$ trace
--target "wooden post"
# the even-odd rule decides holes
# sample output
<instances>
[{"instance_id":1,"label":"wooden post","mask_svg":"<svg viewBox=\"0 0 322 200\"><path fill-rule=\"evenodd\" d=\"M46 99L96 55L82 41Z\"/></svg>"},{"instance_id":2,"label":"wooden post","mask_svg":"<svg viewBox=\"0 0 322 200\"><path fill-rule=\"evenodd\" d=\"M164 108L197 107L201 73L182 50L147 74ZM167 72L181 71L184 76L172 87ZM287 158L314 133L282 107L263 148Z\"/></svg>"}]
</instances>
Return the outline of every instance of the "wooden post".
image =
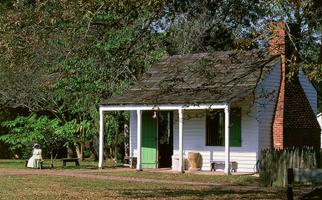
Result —
<instances>
[{"instance_id":1,"label":"wooden post","mask_svg":"<svg viewBox=\"0 0 322 200\"><path fill-rule=\"evenodd\" d=\"M102 109L100 107L99 109L100 119L100 123L99 127L100 125L99 134L99 161L98 165L99 169L101 169L105 166L103 166L104 156L104 113Z\"/></svg>"},{"instance_id":2,"label":"wooden post","mask_svg":"<svg viewBox=\"0 0 322 200\"><path fill-rule=\"evenodd\" d=\"M288 169L287 170L287 199L289 200L293 200L293 187L294 175L293 170L294 169L290 168Z\"/></svg>"},{"instance_id":3,"label":"wooden post","mask_svg":"<svg viewBox=\"0 0 322 200\"><path fill-rule=\"evenodd\" d=\"M142 117L142 112L141 110L137 110L137 163L136 170L138 171L142 171L142 166L141 161L142 163L141 156L141 150L142 144L141 146L142 138L142 133L141 135L142 130L141 125L142 127L142 121L141 123Z\"/></svg>"},{"instance_id":4,"label":"wooden post","mask_svg":"<svg viewBox=\"0 0 322 200\"><path fill-rule=\"evenodd\" d=\"M182 109L180 109L178 110L179 118L179 167L178 171L183 172L184 172L184 167L183 150L183 113Z\"/></svg>"},{"instance_id":5,"label":"wooden post","mask_svg":"<svg viewBox=\"0 0 322 200\"><path fill-rule=\"evenodd\" d=\"M230 173L230 151L229 134L229 106L228 103L224 109L225 113L225 166L224 170L225 174L229 175Z\"/></svg>"}]
</instances>

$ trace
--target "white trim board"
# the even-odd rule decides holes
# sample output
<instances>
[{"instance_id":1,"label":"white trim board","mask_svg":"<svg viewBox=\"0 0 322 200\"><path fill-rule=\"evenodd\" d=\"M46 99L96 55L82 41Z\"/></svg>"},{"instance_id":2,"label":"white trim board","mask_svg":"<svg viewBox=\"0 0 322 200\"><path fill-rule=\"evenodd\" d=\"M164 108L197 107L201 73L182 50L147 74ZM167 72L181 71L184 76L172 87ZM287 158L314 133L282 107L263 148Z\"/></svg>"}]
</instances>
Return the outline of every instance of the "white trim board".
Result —
<instances>
[{"instance_id":1,"label":"white trim board","mask_svg":"<svg viewBox=\"0 0 322 200\"><path fill-rule=\"evenodd\" d=\"M227 104L200 104L198 105L153 105L155 106L147 105L135 105L121 106L107 105L101 106L99 107L100 111L123 111L142 110L156 110L154 111L163 110L177 110L181 109L186 110L190 110L209 109L224 109L229 105Z\"/></svg>"}]
</instances>

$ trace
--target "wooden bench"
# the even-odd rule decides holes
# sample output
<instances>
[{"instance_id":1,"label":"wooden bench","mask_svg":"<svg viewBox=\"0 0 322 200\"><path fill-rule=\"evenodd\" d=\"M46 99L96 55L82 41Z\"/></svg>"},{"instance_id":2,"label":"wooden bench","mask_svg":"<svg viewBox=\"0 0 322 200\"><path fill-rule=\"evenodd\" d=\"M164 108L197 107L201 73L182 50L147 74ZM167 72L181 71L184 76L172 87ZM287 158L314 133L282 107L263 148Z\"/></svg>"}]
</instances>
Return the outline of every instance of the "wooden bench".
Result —
<instances>
[{"instance_id":1,"label":"wooden bench","mask_svg":"<svg viewBox=\"0 0 322 200\"><path fill-rule=\"evenodd\" d=\"M63 167L65 167L67 162L75 162L76 167L77 166L80 166L79 161L79 159L77 158L64 158L62 159L63 165Z\"/></svg>"},{"instance_id":2,"label":"wooden bench","mask_svg":"<svg viewBox=\"0 0 322 200\"><path fill-rule=\"evenodd\" d=\"M322 169L314 169L294 168L289 168L287 172L287 199L289 200L293 200L293 191L294 183L300 183L309 184L307 183L316 184L321 184L322 182ZM310 196L310 193L313 193L315 190L305 195L306 196ZM320 198L316 198L321 200L322 194L318 194ZM302 198L305 199L305 198L306 197Z\"/></svg>"},{"instance_id":3,"label":"wooden bench","mask_svg":"<svg viewBox=\"0 0 322 200\"><path fill-rule=\"evenodd\" d=\"M126 166L132 168L136 168L136 157L132 157L126 156L124 158L124 166Z\"/></svg>"},{"instance_id":4,"label":"wooden bench","mask_svg":"<svg viewBox=\"0 0 322 200\"><path fill-rule=\"evenodd\" d=\"M211 171L215 171L220 168L224 169L225 165L225 161L212 161L210 162L211 166ZM230 166L231 172L237 172L238 165L236 161L232 161L231 163L230 161Z\"/></svg>"},{"instance_id":5,"label":"wooden bench","mask_svg":"<svg viewBox=\"0 0 322 200\"><path fill-rule=\"evenodd\" d=\"M38 160L38 163L39 169L43 169L43 161L42 160ZM27 167L28 161L29 160L25 160L25 167Z\"/></svg>"}]
</instances>

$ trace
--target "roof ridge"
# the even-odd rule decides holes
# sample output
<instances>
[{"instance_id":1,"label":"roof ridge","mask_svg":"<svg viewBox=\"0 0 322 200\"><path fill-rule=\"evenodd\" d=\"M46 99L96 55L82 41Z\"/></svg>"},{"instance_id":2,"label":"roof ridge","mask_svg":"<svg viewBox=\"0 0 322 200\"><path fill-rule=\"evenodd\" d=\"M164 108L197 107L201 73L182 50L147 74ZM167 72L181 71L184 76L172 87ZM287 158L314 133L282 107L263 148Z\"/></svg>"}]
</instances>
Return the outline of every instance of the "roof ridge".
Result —
<instances>
[{"instance_id":1,"label":"roof ridge","mask_svg":"<svg viewBox=\"0 0 322 200\"><path fill-rule=\"evenodd\" d=\"M264 53L269 54L269 49L267 48L264 48L260 49L253 49L249 50L237 49L227 50L208 52L204 52L190 53L182 54L168 55L161 59L160 62L161 62L170 58L181 58L189 56L199 56L197 55L204 56L218 54L232 54L241 53L239 54L246 53L260 53L260 52ZM276 55L272 55L272 57L276 57Z\"/></svg>"}]
</instances>

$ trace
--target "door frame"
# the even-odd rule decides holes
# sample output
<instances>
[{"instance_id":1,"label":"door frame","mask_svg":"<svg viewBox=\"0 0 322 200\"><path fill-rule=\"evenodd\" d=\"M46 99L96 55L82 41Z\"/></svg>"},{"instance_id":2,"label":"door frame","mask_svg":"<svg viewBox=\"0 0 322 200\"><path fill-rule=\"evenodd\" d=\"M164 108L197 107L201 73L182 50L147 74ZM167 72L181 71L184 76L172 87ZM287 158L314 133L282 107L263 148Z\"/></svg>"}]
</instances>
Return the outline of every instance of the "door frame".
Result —
<instances>
[{"instance_id":1,"label":"door frame","mask_svg":"<svg viewBox=\"0 0 322 200\"><path fill-rule=\"evenodd\" d=\"M158 168L158 139L158 134L157 136L158 130L158 121L152 117L153 111L143 111L142 116L142 125L141 142L142 140L141 147L141 160L142 168ZM149 130L150 127L153 130ZM151 137L146 137L148 135ZM149 150L153 152L148 152ZM151 120L155 120L155 122L153 121Z\"/></svg>"},{"instance_id":2,"label":"door frame","mask_svg":"<svg viewBox=\"0 0 322 200\"><path fill-rule=\"evenodd\" d=\"M170 131L171 137L172 143L171 141L172 151L169 159L171 159L171 158L173 154L173 115L173 111L143 111L142 116L142 124L144 123L143 120L143 115L150 115L152 120L153 118L154 120L154 112L156 112L156 125L155 130L156 128L155 135L155 143L156 141L155 148L155 167L150 167L153 168L159 168L160 166L160 162L159 157L160 153L159 144L159 113L161 112L165 112L170 113L170 118L168 122L170 122ZM144 145L143 139L145 134L143 132L143 125L142 128L142 133L141 137L142 141L141 149L142 155L141 161L142 165L142 168L151 168L149 167L144 167L143 154L145 146L144 148L143 143ZM146 163L144 164L148 165L151 163ZM152 163L151 164L152 166Z\"/></svg>"}]
</instances>

